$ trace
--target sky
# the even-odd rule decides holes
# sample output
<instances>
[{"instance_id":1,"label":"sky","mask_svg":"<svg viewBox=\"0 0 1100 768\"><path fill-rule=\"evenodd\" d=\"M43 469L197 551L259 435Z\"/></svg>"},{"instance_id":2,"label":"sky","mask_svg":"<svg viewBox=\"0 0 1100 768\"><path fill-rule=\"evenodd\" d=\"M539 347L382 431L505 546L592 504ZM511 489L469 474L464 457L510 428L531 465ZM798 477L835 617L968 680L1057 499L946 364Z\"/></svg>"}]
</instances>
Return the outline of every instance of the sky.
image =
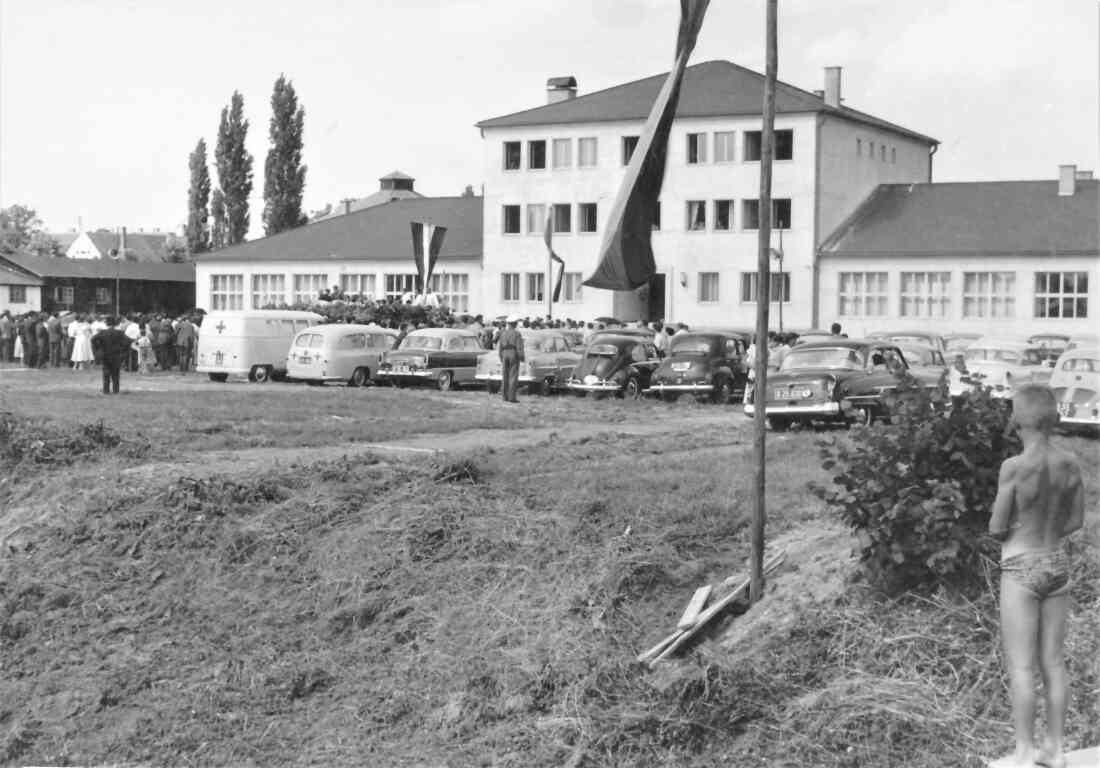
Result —
<instances>
[{"instance_id":1,"label":"sky","mask_svg":"<svg viewBox=\"0 0 1100 768\"><path fill-rule=\"evenodd\" d=\"M378 190L378 178L396 168L416 178L417 192L450 196L483 182L483 149L476 121L544 104L547 77L574 75L582 94L669 70L680 5L674 0L557 0L553 4L505 0L185 0L0 0L0 207L17 203L34 207L49 231L108 228L179 230L187 217L188 157L200 138L206 139L214 181L213 150L221 110L237 89L244 97L254 169L251 237L261 234L263 174L272 87L280 73L290 78L306 111L304 162L308 166L304 206L307 211ZM823 67L842 66L845 104L941 140L933 171L935 181L1055 179L1059 163L1100 171L1100 5L1094 0L925 0L919 3L866 0L779 0L779 79L808 90L823 88ZM712 0L692 62L725 59L764 72L764 0Z\"/></svg>"}]
</instances>

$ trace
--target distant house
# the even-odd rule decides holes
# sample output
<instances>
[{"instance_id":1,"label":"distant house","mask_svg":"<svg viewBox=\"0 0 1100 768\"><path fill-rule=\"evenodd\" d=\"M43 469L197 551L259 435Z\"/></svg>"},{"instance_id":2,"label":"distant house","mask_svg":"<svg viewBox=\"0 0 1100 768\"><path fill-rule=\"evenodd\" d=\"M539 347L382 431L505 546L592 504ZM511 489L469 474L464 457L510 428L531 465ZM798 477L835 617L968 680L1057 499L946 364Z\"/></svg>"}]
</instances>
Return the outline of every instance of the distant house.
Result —
<instances>
[{"instance_id":1,"label":"distant house","mask_svg":"<svg viewBox=\"0 0 1100 768\"><path fill-rule=\"evenodd\" d=\"M125 238L125 256L128 261L162 262L167 260L172 237L169 233L155 232L144 232L139 230L135 232L127 231ZM108 258L111 250L121 247L119 233L104 229L79 233L64 252L69 259L89 259Z\"/></svg>"},{"instance_id":2,"label":"distant house","mask_svg":"<svg viewBox=\"0 0 1100 768\"><path fill-rule=\"evenodd\" d=\"M380 178L380 189L368 196L357 199L346 199L335 205L330 204L321 212L315 215L312 221L322 221L382 204L398 200L420 198L425 197L414 190L415 179L399 170L395 170Z\"/></svg>"},{"instance_id":3,"label":"distant house","mask_svg":"<svg viewBox=\"0 0 1100 768\"><path fill-rule=\"evenodd\" d=\"M139 262L110 259L74 259L24 254L0 255L0 311L8 309L17 314L29 311L69 311L103 313L113 313L117 307L122 313L156 311L176 314L195 306L195 267L189 263Z\"/></svg>"}]
</instances>

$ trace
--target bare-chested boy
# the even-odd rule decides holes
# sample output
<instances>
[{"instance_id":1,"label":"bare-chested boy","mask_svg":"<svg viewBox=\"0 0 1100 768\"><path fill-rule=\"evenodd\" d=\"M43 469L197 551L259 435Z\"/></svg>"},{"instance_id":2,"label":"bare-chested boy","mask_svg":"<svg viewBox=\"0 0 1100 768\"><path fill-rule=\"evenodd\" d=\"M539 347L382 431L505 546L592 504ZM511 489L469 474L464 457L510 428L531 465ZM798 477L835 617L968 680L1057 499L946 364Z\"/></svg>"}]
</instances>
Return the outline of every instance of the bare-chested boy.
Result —
<instances>
[{"instance_id":1,"label":"bare-chested boy","mask_svg":"<svg viewBox=\"0 0 1100 768\"><path fill-rule=\"evenodd\" d=\"M1024 446L1021 454L1002 463L989 531L1002 542L1000 607L1004 650L1009 678L1016 745L1014 755L1001 764L1017 766L1042 765L1057 768L1064 766L1063 741L1068 693L1063 651L1068 606L1069 566L1062 539L1083 526L1083 487L1080 470L1072 456L1050 444L1050 433L1057 420L1056 400L1048 387L1040 385L1021 385L1013 399L1013 418ZM1036 656L1044 685L1048 729L1044 748L1037 749L1033 736L1035 707L1033 672Z\"/></svg>"}]
</instances>

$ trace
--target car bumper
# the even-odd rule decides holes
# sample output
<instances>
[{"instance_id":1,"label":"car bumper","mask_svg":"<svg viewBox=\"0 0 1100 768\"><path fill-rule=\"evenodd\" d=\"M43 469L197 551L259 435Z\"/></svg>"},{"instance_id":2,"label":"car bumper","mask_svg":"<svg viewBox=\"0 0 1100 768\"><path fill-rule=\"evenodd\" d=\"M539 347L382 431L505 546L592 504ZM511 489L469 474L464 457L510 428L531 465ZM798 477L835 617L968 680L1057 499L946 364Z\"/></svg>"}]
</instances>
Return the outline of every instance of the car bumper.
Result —
<instances>
[{"instance_id":1,"label":"car bumper","mask_svg":"<svg viewBox=\"0 0 1100 768\"><path fill-rule=\"evenodd\" d=\"M567 384L570 389L581 391L606 392L617 392L622 389L622 385L614 382L603 381L591 383L586 383L582 381L572 380Z\"/></svg>"},{"instance_id":2,"label":"car bumper","mask_svg":"<svg viewBox=\"0 0 1100 768\"><path fill-rule=\"evenodd\" d=\"M656 383L643 391L647 394L680 393L711 393L714 389L714 385L701 383L691 384L672 384Z\"/></svg>"},{"instance_id":3,"label":"car bumper","mask_svg":"<svg viewBox=\"0 0 1100 768\"><path fill-rule=\"evenodd\" d=\"M474 378L479 381L494 382L502 382L502 374L477 374ZM517 378L520 383L529 383L535 381L534 377L527 375L522 375Z\"/></svg>"},{"instance_id":4,"label":"car bumper","mask_svg":"<svg viewBox=\"0 0 1100 768\"><path fill-rule=\"evenodd\" d=\"M230 368L222 366L215 366L197 365L195 370L199 373L203 373L224 374L232 376L246 376L250 373L250 369L246 368Z\"/></svg>"},{"instance_id":5,"label":"car bumper","mask_svg":"<svg viewBox=\"0 0 1100 768\"><path fill-rule=\"evenodd\" d=\"M420 380L425 379L437 377L438 372L430 369L420 369L413 371L398 371L382 369L377 371L375 375L379 378L406 379L416 379Z\"/></svg>"},{"instance_id":6,"label":"car bumper","mask_svg":"<svg viewBox=\"0 0 1100 768\"><path fill-rule=\"evenodd\" d=\"M840 404L836 402L800 405L765 405L765 415L779 415L796 417L803 416L807 417L832 418L840 417L843 413ZM745 403L744 408L745 415L755 415L755 406L751 403Z\"/></svg>"}]
</instances>

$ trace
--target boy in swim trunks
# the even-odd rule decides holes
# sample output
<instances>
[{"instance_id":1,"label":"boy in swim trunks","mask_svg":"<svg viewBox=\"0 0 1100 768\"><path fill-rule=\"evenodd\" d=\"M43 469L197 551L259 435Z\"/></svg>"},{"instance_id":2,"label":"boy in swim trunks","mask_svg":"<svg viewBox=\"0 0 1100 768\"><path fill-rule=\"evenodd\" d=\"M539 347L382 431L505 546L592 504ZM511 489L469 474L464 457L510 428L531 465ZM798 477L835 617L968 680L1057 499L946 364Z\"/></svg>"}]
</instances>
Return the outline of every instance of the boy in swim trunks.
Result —
<instances>
[{"instance_id":1,"label":"boy in swim trunks","mask_svg":"<svg viewBox=\"0 0 1100 768\"><path fill-rule=\"evenodd\" d=\"M1039 765L1058 768L1064 767L1063 741L1068 695L1063 649L1068 608L1069 566L1062 540L1083 526L1084 495L1080 470L1072 456L1050 444L1050 434L1058 418L1056 401L1050 389L1042 385L1021 385L1013 399L1013 419L1023 443L1023 453L1003 462L988 531L1002 541L1000 608L1004 651L1009 678L1016 745L1014 754L997 765L1026 766ZM1048 731L1045 747L1037 750L1033 737L1035 706L1032 669L1037 656L1044 685Z\"/></svg>"}]
</instances>

